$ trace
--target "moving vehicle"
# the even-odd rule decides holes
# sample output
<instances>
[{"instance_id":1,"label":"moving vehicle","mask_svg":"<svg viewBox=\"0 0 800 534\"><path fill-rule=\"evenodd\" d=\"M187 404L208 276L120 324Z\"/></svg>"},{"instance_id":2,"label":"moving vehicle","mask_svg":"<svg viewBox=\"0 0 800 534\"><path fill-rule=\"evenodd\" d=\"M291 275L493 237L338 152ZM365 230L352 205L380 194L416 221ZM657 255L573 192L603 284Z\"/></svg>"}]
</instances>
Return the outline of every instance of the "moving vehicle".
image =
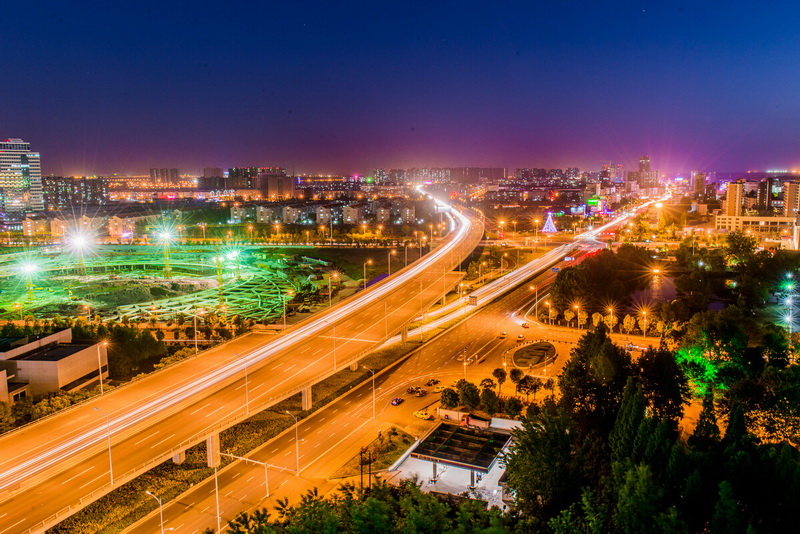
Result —
<instances>
[{"instance_id":1,"label":"moving vehicle","mask_svg":"<svg viewBox=\"0 0 800 534\"><path fill-rule=\"evenodd\" d=\"M527 328L525 329L529 328L529 324L527 322L523 322L521 325L522 328Z\"/></svg>"},{"instance_id":2,"label":"moving vehicle","mask_svg":"<svg viewBox=\"0 0 800 534\"><path fill-rule=\"evenodd\" d=\"M416 417L425 420L429 420L433 419L433 416L428 413L427 410L420 410L413 413L414 417Z\"/></svg>"},{"instance_id":3,"label":"moving vehicle","mask_svg":"<svg viewBox=\"0 0 800 534\"><path fill-rule=\"evenodd\" d=\"M417 397L422 397L426 395L427 395L428 391L426 389L422 388L417 388L417 391L413 394Z\"/></svg>"},{"instance_id":4,"label":"moving vehicle","mask_svg":"<svg viewBox=\"0 0 800 534\"><path fill-rule=\"evenodd\" d=\"M397 406L403 403L404 401L404 399L400 397L396 397L392 399L391 403L393 406Z\"/></svg>"},{"instance_id":5,"label":"moving vehicle","mask_svg":"<svg viewBox=\"0 0 800 534\"><path fill-rule=\"evenodd\" d=\"M409 386L407 389L407 393L410 394L414 394L421 388L418 386Z\"/></svg>"},{"instance_id":6,"label":"moving vehicle","mask_svg":"<svg viewBox=\"0 0 800 534\"><path fill-rule=\"evenodd\" d=\"M525 340L525 336L522 334L521 334L517 337L517 341L523 341Z\"/></svg>"},{"instance_id":7,"label":"moving vehicle","mask_svg":"<svg viewBox=\"0 0 800 534\"><path fill-rule=\"evenodd\" d=\"M435 386L440 383L440 380L435 378L432 378L428 380L425 385L429 387L434 386Z\"/></svg>"},{"instance_id":8,"label":"moving vehicle","mask_svg":"<svg viewBox=\"0 0 800 534\"><path fill-rule=\"evenodd\" d=\"M508 335L508 333L506 332L502 332L499 337L502 339L506 338Z\"/></svg>"}]
</instances>

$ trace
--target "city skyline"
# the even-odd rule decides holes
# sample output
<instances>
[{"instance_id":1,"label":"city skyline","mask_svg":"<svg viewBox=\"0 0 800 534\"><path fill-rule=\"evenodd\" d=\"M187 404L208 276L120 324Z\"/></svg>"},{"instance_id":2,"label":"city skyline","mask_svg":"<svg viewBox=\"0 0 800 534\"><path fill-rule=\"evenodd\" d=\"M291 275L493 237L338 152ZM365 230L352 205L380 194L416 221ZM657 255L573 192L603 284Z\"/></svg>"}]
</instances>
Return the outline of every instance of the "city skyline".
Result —
<instances>
[{"instance_id":1,"label":"city skyline","mask_svg":"<svg viewBox=\"0 0 800 534\"><path fill-rule=\"evenodd\" d=\"M787 9L779 14L735 4L713 2L683 7L625 2L581 7L553 5L485 10L417 3L377 10L363 4L254 6L236 12L210 3L195 4L191 11L145 3L130 7L88 3L75 8L53 3L43 15L23 3L7 6L7 16L17 21L4 36L21 53L9 55L7 68L16 82L4 88L4 99L16 103L4 112L4 134L28 140L43 154L43 172L56 175L141 174L149 168L174 167L200 172L203 167L274 165L307 173L358 173L372 168L487 166L595 169L601 161L614 159L632 170L640 154L648 154L664 173L693 168L732 171L797 168L798 110L791 91L799 48Z\"/></svg>"}]
</instances>

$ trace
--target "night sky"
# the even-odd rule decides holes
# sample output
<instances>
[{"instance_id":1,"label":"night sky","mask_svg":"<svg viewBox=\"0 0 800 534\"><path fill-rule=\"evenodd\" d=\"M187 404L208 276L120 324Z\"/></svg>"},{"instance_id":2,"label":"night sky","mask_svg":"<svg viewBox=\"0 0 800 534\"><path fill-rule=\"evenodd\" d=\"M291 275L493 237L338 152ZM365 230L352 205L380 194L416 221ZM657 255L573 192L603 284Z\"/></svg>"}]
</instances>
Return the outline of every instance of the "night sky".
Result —
<instances>
[{"instance_id":1,"label":"night sky","mask_svg":"<svg viewBox=\"0 0 800 534\"><path fill-rule=\"evenodd\" d=\"M199 172L204 167L278 165L301 172L361 173L375 167L447 166L576 167L592 170L611 158L631 168L640 154L650 154L655 167L673 172L692 168L723 171L800 167L800 4L793 2L550 1L492 2L146 2L30 2L4 2L2 17L3 82L0 86L0 137L24 137L40 152L47 174L146 174L148 167L178 167L183 172Z\"/></svg>"}]
</instances>

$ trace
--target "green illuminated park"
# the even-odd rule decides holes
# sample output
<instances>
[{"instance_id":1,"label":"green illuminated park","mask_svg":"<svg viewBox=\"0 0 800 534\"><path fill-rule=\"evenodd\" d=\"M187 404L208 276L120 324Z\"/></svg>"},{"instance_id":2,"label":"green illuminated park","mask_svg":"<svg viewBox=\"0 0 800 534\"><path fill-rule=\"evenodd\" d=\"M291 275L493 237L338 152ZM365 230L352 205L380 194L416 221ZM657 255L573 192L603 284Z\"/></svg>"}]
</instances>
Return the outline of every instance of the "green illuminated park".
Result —
<instances>
[{"instance_id":1,"label":"green illuminated park","mask_svg":"<svg viewBox=\"0 0 800 534\"><path fill-rule=\"evenodd\" d=\"M187 317L208 312L258 321L268 322L281 316L289 302L306 303L315 296L324 275L320 272L328 263L304 256L302 260L263 247L248 245L181 245L173 242L168 233L160 232L152 245L93 245L83 236L70 240L63 246L37 248L3 255L0 262L0 308L4 319L44 318L78 316L133 320L142 319L170 320L180 315Z\"/></svg>"}]
</instances>

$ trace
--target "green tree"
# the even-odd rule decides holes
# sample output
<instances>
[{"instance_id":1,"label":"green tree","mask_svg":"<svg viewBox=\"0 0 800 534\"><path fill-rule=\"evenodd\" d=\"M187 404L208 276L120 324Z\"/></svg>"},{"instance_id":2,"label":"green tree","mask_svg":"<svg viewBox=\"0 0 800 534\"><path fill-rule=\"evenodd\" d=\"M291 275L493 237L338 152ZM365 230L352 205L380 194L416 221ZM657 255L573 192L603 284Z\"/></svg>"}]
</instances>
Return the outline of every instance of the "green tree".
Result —
<instances>
[{"instance_id":1,"label":"green tree","mask_svg":"<svg viewBox=\"0 0 800 534\"><path fill-rule=\"evenodd\" d=\"M501 392L502 383L506 382L507 374L506 370L502 368L497 368L492 371L492 376L496 379L498 387L498 396Z\"/></svg>"},{"instance_id":2,"label":"green tree","mask_svg":"<svg viewBox=\"0 0 800 534\"><path fill-rule=\"evenodd\" d=\"M491 378L486 378L481 380L479 386L481 390L486 389L494 389L496 384L495 383Z\"/></svg>"},{"instance_id":3,"label":"green tree","mask_svg":"<svg viewBox=\"0 0 800 534\"><path fill-rule=\"evenodd\" d=\"M517 368L512 368L509 374L509 377L512 383L516 384L515 385L519 383L525 375L524 372Z\"/></svg>"},{"instance_id":4,"label":"green tree","mask_svg":"<svg viewBox=\"0 0 800 534\"><path fill-rule=\"evenodd\" d=\"M630 334L630 333L633 329L635 326L635 319L631 316L626 314L624 318L623 317L623 322L622 324L624 329L626 333Z\"/></svg>"},{"instance_id":5,"label":"green tree","mask_svg":"<svg viewBox=\"0 0 800 534\"><path fill-rule=\"evenodd\" d=\"M626 383L618 413L608 440L612 460L620 461L630 456L633 449L635 439L640 426L646 415L646 406L641 386L630 376Z\"/></svg>"},{"instance_id":6,"label":"green tree","mask_svg":"<svg viewBox=\"0 0 800 534\"><path fill-rule=\"evenodd\" d=\"M11 406L4 402L0 402L0 433L6 432L14 426L15 422L15 418L12 411Z\"/></svg>"},{"instance_id":7,"label":"green tree","mask_svg":"<svg viewBox=\"0 0 800 534\"><path fill-rule=\"evenodd\" d=\"M724 480L719 485L719 496L714 508L710 531L715 534L740 534L745 530L740 511L740 507L735 498L732 485Z\"/></svg>"},{"instance_id":8,"label":"green tree","mask_svg":"<svg viewBox=\"0 0 800 534\"><path fill-rule=\"evenodd\" d=\"M482 389L480 396L480 403L486 413L492 416L499 412L499 400L497 395L493 389Z\"/></svg>"},{"instance_id":9,"label":"green tree","mask_svg":"<svg viewBox=\"0 0 800 534\"><path fill-rule=\"evenodd\" d=\"M511 397L506 401L504 409L507 414L513 418L514 418L520 415L522 410L522 404L520 400L515 397Z\"/></svg>"},{"instance_id":10,"label":"green tree","mask_svg":"<svg viewBox=\"0 0 800 534\"><path fill-rule=\"evenodd\" d=\"M690 393L686 376L672 352L665 349L649 349L638 359L637 363L639 370L638 376L641 384L643 393L655 416L670 422L673 428L677 430L677 424L683 413L683 407L686 403Z\"/></svg>"},{"instance_id":11,"label":"green tree","mask_svg":"<svg viewBox=\"0 0 800 534\"><path fill-rule=\"evenodd\" d=\"M715 407L714 406L714 397L713 392L705 395L703 399L703 406L701 411L694 431L688 442L693 447L700 450L708 450L716 446L719 440L720 432L717 424Z\"/></svg>"},{"instance_id":12,"label":"green tree","mask_svg":"<svg viewBox=\"0 0 800 534\"><path fill-rule=\"evenodd\" d=\"M744 232L737 230L726 235L726 254L730 263L734 265L741 265L746 263L753 258L758 243L756 238L745 234Z\"/></svg>"},{"instance_id":13,"label":"green tree","mask_svg":"<svg viewBox=\"0 0 800 534\"><path fill-rule=\"evenodd\" d=\"M473 410L480 405L480 393L478 387L474 384L470 382L466 382L460 385L458 392L460 403L470 410Z\"/></svg>"},{"instance_id":14,"label":"green tree","mask_svg":"<svg viewBox=\"0 0 800 534\"><path fill-rule=\"evenodd\" d=\"M573 318L575 318L575 313L569 308L565 310L563 314L566 321L568 325L570 324Z\"/></svg>"},{"instance_id":15,"label":"green tree","mask_svg":"<svg viewBox=\"0 0 800 534\"><path fill-rule=\"evenodd\" d=\"M660 488L654 483L650 469L647 465L641 464L629 468L625 473L621 484L617 492L617 500L613 513L612 521L615 527L615 531L628 534L651 533L661 532L666 533L674 533L683 532L685 528L678 519L674 509L664 509L661 503L662 495Z\"/></svg>"},{"instance_id":16,"label":"green tree","mask_svg":"<svg viewBox=\"0 0 800 534\"><path fill-rule=\"evenodd\" d=\"M453 408L457 406L459 402L459 394L455 390L450 388L447 388L441 391L441 405L445 408Z\"/></svg>"}]
</instances>

